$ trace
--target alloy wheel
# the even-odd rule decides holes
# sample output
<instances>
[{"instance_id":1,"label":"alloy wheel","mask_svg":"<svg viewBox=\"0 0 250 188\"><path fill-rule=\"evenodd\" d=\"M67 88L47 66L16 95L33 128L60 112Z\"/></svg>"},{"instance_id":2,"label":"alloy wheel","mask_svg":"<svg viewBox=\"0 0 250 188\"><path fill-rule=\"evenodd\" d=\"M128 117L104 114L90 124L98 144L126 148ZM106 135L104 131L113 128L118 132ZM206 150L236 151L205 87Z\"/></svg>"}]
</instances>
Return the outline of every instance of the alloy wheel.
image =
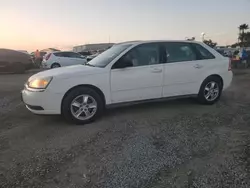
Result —
<instances>
[{"instance_id":1,"label":"alloy wheel","mask_svg":"<svg viewBox=\"0 0 250 188\"><path fill-rule=\"evenodd\" d=\"M206 100L210 102L216 100L219 95L220 90L219 88L219 84L213 81L209 82L205 87L204 92L204 96Z\"/></svg>"},{"instance_id":2,"label":"alloy wheel","mask_svg":"<svg viewBox=\"0 0 250 188\"><path fill-rule=\"evenodd\" d=\"M97 103L95 99L92 96L88 95L84 94L86 95L80 95L73 99L70 106L71 112L74 117L79 120L87 120L91 118L96 114L97 110Z\"/></svg>"}]
</instances>

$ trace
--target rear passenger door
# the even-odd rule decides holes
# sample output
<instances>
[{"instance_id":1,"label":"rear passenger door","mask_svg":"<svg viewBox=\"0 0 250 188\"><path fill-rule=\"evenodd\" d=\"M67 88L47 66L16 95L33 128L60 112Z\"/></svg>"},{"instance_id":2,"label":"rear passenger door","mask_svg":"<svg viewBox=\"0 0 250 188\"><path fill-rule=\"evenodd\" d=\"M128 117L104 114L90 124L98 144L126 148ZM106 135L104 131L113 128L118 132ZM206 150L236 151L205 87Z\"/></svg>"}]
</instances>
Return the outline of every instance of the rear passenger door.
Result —
<instances>
[{"instance_id":1,"label":"rear passenger door","mask_svg":"<svg viewBox=\"0 0 250 188\"><path fill-rule=\"evenodd\" d=\"M164 74L163 93L163 97L177 96L194 94L198 94L201 82L203 81L206 73L206 67L208 63L207 59L203 58L199 49L204 51L202 46L198 46L194 43L184 42L168 42L164 44L165 50L165 55ZM214 56L210 53L211 57L209 58L214 58Z\"/></svg>"}]
</instances>

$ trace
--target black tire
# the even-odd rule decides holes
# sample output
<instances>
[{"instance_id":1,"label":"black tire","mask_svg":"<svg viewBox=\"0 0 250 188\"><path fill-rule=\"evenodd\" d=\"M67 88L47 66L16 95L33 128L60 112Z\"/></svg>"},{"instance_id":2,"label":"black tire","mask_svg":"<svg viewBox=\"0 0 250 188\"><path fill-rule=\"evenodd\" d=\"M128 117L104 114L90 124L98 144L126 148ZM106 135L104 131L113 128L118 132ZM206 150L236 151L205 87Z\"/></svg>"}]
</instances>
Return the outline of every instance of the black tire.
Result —
<instances>
[{"instance_id":1,"label":"black tire","mask_svg":"<svg viewBox=\"0 0 250 188\"><path fill-rule=\"evenodd\" d=\"M76 124L86 124L92 122L103 113L104 107L104 102L102 98L95 90L88 87L78 87L67 93L62 102L62 104L61 111L63 116L67 121L72 122ZM84 120L80 120L74 117L74 116L71 111L71 105L72 101L80 95L88 95L92 97L95 100L97 104L97 108L95 113L90 119Z\"/></svg>"},{"instance_id":2,"label":"black tire","mask_svg":"<svg viewBox=\"0 0 250 188\"><path fill-rule=\"evenodd\" d=\"M212 76L205 79L200 88L198 96L198 101L203 104L211 105L215 103L220 99L223 87L223 85L222 81L219 77L215 76ZM216 83L218 87L218 94L217 94L215 99L211 100L212 98L211 99L207 99L205 93L206 95L207 90L204 89L206 88L208 84L210 84L211 83Z\"/></svg>"},{"instance_id":3,"label":"black tire","mask_svg":"<svg viewBox=\"0 0 250 188\"><path fill-rule=\"evenodd\" d=\"M58 68L62 66L58 63L53 63L51 66L51 68Z\"/></svg>"}]
</instances>

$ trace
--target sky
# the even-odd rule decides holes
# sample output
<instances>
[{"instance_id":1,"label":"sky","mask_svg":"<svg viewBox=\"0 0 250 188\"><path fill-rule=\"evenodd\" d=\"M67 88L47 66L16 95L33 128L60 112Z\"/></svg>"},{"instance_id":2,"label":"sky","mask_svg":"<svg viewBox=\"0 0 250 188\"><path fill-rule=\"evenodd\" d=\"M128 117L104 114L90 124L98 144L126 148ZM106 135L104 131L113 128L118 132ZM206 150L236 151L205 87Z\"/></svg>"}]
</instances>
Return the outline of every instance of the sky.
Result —
<instances>
[{"instance_id":1,"label":"sky","mask_svg":"<svg viewBox=\"0 0 250 188\"><path fill-rule=\"evenodd\" d=\"M200 36L202 32L206 33L205 38L213 40L221 45L231 44L237 41L238 26L243 23L250 24L250 0L147 0L0 0L0 48L7 48L32 51L52 47L63 49L69 49L74 46L88 43L111 42L119 42L131 40L147 40L182 39L195 36L197 40L201 40Z\"/></svg>"}]
</instances>

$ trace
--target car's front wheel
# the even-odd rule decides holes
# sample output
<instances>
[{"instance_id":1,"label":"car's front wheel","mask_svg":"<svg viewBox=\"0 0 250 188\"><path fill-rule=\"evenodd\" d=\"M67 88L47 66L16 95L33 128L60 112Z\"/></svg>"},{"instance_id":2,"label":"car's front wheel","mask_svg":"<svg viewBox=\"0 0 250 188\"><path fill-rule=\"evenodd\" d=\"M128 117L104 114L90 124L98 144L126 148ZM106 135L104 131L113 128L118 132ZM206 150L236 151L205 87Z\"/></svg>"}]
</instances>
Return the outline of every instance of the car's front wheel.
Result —
<instances>
[{"instance_id":1,"label":"car's front wheel","mask_svg":"<svg viewBox=\"0 0 250 188\"><path fill-rule=\"evenodd\" d=\"M205 80L201 86L198 96L199 101L204 104L213 104L218 101L221 95L222 89L223 89L223 85L222 81L219 77L211 76Z\"/></svg>"},{"instance_id":2,"label":"car's front wheel","mask_svg":"<svg viewBox=\"0 0 250 188\"><path fill-rule=\"evenodd\" d=\"M67 94L63 100L62 105L62 115L69 121L73 122L77 124L85 124L94 121L103 111L104 107L104 103L101 97L96 91L91 88L85 87L79 87L74 89Z\"/></svg>"}]
</instances>

